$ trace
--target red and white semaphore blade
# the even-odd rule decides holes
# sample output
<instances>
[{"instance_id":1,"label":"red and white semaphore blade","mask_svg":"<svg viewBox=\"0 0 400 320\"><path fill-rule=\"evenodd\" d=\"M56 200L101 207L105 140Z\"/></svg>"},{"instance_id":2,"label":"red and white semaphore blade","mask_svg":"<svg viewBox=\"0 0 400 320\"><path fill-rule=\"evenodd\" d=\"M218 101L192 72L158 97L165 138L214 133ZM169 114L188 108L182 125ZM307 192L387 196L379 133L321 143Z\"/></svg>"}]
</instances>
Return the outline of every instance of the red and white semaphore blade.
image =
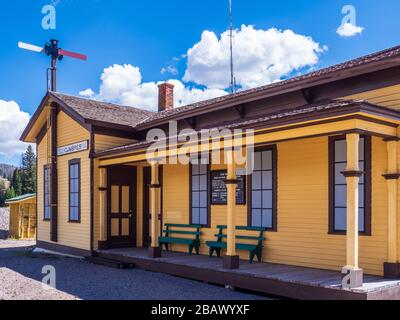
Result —
<instances>
[{"instance_id":1,"label":"red and white semaphore blade","mask_svg":"<svg viewBox=\"0 0 400 320\"><path fill-rule=\"evenodd\" d=\"M42 47L37 46L29 44L22 42L18 42L18 46L19 48L28 50L41 53L44 52L44 48Z\"/></svg>"},{"instance_id":2,"label":"red and white semaphore blade","mask_svg":"<svg viewBox=\"0 0 400 320\"><path fill-rule=\"evenodd\" d=\"M59 55L63 56L67 56L73 58L82 60L86 61L87 60L87 56L85 55L73 52L61 49L59 49Z\"/></svg>"}]
</instances>

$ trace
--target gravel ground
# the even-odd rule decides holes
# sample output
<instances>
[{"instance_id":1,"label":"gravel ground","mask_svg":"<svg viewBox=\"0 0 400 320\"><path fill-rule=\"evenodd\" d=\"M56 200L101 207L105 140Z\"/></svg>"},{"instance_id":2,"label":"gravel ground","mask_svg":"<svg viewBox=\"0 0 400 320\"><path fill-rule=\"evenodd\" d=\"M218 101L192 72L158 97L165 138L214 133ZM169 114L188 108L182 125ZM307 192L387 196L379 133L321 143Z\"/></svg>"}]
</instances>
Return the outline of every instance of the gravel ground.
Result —
<instances>
[{"instance_id":1,"label":"gravel ground","mask_svg":"<svg viewBox=\"0 0 400 320\"><path fill-rule=\"evenodd\" d=\"M7 208L0 208L0 239L5 239L8 237L9 225L9 209Z\"/></svg>"},{"instance_id":2,"label":"gravel ground","mask_svg":"<svg viewBox=\"0 0 400 320\"><path fill-rule=\"evenodd\" d=\"M29 300L64 300L68 299L99 300L189 300L258 300L267 299L266 297L228 290L221 287L146 271L138 269L126 270L119 270L91 264L77 259L65 258L33 253L32 248L35 242L23 241L0 241L0 299ZM51 265L56 268L56 289L46 290L42 288L41 280L44 275L41 274L42 266Z\"/></svg>"}]
</instances>

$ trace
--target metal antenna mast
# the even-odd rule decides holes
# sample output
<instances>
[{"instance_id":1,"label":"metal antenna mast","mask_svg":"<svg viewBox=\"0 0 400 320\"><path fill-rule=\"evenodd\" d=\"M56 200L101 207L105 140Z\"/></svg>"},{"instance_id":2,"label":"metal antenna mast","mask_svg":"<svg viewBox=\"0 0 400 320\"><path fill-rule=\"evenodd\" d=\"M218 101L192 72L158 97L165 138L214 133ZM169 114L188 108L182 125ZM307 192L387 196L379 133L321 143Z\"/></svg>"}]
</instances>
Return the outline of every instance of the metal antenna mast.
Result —
<instances>
[{"instance_id":1,"label":"metal antenna mast","mask_svg":"<svg viewBox=\"0 0 400 320\"><path fill-rule=\"evenodd\" d=\"M232 0L229 0L229 5L230 25L230 61L231 81L231 92L234 93L236 92L236 87L235 83L234 70L233 51L233 23L232 4Z\"/></svg>"}]
</instances>

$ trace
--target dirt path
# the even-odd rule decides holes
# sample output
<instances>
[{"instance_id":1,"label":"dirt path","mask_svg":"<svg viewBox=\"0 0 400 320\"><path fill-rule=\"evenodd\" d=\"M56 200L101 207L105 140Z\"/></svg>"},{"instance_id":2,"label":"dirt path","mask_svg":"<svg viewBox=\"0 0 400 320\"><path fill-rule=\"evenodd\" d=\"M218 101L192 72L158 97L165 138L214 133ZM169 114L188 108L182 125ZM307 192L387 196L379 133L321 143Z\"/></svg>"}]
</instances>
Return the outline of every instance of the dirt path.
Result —
<instances>
[{"instance_id":1,"label":"dirt path","mask_svg":"<svg viewBox=\"0 0 400 320\"><path fill-rule=\"evenodd\" d=\"M265 297L228 290L224 288L190 280L178 278L163 274L148 272L140 269L124 270L119 270L91 264L87 262L76 259L56 257L48 255L31 253L34 242L24 241L0 241L0 299L12 299L25 300L29 299L42 300L58 300L73 299L96 300L217 300L253 300L266 299ZM56 290L45 290L42 286L41 280L45 276L41 273L43 266L54 266L56 273Z\"/></svg>"}]
</instances>

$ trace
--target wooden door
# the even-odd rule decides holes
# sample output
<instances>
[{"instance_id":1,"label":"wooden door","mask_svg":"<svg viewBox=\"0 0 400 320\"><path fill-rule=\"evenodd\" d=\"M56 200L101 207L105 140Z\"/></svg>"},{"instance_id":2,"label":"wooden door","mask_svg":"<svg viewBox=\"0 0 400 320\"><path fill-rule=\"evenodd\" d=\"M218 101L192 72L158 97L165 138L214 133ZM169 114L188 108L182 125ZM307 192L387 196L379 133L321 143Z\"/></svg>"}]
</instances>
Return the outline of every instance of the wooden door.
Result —
<instances>
[{"instance_id":1,"label":"wooden door","mask_svg":"<svg viewBox=\"0 0 400 320\"><path fill-rule=\"evenodd\" d=\"M114 166L109 168L108 169L108 220L108 236L110 247L114 248L123 247L136 247L136 222L137 218L136 211L136 168L129 166Z\"/></svg>"}]
</instances>

